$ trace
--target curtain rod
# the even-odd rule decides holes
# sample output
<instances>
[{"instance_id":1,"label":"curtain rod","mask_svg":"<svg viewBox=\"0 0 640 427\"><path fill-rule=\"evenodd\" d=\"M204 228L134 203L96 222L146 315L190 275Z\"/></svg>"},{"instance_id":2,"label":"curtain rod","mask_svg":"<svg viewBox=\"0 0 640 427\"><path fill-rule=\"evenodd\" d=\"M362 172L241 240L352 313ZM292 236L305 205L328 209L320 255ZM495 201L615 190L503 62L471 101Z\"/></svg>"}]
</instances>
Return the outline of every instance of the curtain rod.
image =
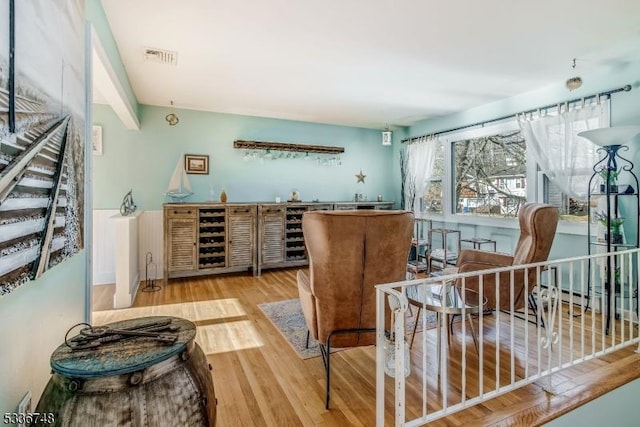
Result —
<instances>
[{"instance_id":1,"label":"curtain rod","mask_svg":"<svg viewBox=\"0 0 640 427\"><path fill-rule=\"evenodd\" d=\"M584 100L601 96L609 96L612 94L624 91L624 92L628 92L632 89L631 85L625 85L625 86L618 88L591 95L551 104L545 106L532 109L519 113L518 114L527 114L536 112L540 110L545 110L556 107L561 104L569 104L578 102ZM401 143L411 143L425 137L440 135L477 126L483 126L486 124L503 120L514 117L516 114L512 114L492 119L446 130L427 134L413 137L401 140Z\"/></svg>"}]
</instances>

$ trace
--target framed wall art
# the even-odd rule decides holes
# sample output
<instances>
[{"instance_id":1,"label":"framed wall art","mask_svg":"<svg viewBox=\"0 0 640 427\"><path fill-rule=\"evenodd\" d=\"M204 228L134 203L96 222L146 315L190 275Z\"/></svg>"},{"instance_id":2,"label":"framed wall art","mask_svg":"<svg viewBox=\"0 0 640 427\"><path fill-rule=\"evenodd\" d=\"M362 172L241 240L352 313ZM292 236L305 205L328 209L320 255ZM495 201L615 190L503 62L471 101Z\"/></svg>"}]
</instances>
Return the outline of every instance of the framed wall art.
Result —
<instances>
[{"instance_id":1,"label":"framed wall art","mask_svg":"<svg viewBox=\"0 0 640 427\"><path fill-rule=\"evenodd\" d=\"M102 129L102 126L96 125L95 124L92 128L92 151L93 155L100 156L104 155L103 154Z\"/></svg>"},{"instance_id":2,"label":"framed wall art","mask_svg":"<svg viewBox=\"0 0 640 427\"><path fill-rule=\"evenodd\" d=\"M201 155L185 154L185 170L187 174L209 174L209 155Z\"/></svg>"},{"instance_id":3,"label":"framed wall art","mask_svg":"<svg viewBox=\"0 0 640 427\"><path fill-rule=\"evenodd\" d=\"M8 0L0 10L0 28L7 29L0 36L0 153L6 165L0 183L3 231L0 237L0 296L12 292L15 288L40 277L49 269L71 257L83 248L84 219L85 141L85 23L84 2L73 0L39 1L31 2ZM16 148L18 139L31 155L24 158ZM49 34L57 34L53 40Z\"/></svg>"}]
</instances>

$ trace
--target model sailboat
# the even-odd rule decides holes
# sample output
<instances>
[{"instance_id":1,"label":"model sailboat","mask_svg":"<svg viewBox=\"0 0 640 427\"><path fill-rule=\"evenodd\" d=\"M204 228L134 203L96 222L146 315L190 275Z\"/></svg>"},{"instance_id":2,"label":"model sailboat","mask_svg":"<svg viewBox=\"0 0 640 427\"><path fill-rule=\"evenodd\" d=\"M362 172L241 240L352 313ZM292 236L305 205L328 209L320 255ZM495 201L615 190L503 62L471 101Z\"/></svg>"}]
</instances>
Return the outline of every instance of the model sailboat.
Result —
<instances>
[{"instance_id":1,"label":"model sailboat","mask_svg":"<svg viewBox=\"0 0 640 427\"><path fill-rule=\"evenodd\" d=\"M174 201L181 201L185 198L193 194L184 166L184 162L182 158L180 158L171 178L167 191L165 192L165 196L169 197Z\"/></svg>"}]
</instances>

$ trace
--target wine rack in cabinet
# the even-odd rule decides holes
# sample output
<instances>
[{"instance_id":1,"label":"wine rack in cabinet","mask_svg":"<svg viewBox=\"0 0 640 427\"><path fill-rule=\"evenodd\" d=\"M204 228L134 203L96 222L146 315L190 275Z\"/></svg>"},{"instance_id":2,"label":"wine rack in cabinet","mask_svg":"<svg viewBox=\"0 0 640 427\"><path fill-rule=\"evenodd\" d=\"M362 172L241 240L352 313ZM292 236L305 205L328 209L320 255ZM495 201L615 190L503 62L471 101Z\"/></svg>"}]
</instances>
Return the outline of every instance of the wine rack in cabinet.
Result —
<instances>
[{"instance_id":1,"label":"wine rack in cabinet","mask_svg":"<svg viewBox=\"0 0 640 427\"><path fill-rule=\"evenodd\" d=\"M305 244L302 229L302 215L308 208L305 206L296 206L292 207L287 207L286 212L285 227L285 240L286 244L285 251L285 260L289 263L305 263L307 259Z\"/></svg>"},{"instance_id":2,"label":"wine rack in cabinet","mask_svg":"<svg viewBox=\"0 0 640 427\"><path fill-rule=\"evenodd\" d=\"M198 259L198 268L203 269L222 268L226 266L226 209L223 207L199 208Z\"/></svg>"},{"instance_id":3,"label":"wine rack in cabinet","mask_svg":"<svg viewBox=\"0 0 640 427\"><path fill-rule=\"evenodd\" d=\"M329 204L320 204L298 205L288 205L286 209L285 227L285 240L286 244L285 251L285 260L288 266L306 265L308 262L306 248L302 228L302 217L305 211L324 210L333 210L333 205Z\"/></svg>"}]
</instances>

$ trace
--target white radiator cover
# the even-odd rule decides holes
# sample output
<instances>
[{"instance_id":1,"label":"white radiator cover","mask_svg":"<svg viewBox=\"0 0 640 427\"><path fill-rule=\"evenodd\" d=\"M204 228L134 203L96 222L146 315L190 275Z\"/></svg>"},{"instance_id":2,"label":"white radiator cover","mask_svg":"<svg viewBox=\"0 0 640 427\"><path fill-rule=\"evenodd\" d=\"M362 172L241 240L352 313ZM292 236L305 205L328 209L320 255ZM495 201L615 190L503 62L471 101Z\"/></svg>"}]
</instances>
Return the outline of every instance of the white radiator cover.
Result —
<instances>
[{"instance_id":1,"label":"white radiator cover","mask_svg":"<svg viewBox=\"0 0 640 427\"><path fill-rule=\"evenodd\" d=\"M93 285L107 284L111 284L115 283L115 223L109 219L120 212L116 210L93 210L92 251L92 268Z\"/></svg>"},{"instance_id":2,"label":"white radiator cover","mask_svg":"<svg viewBox=\"0 0 640 427\"><path fill-rule=\"evenodd\" d=\"M116 279L115 292L113 302L113 308L125 308L129 307L133 304L140 282L139 267L138 240L138 224L141 212L135 212L130 216L114 215L111 219L115 224L116 235L115 239L116 249L115 253Z\"/></svg>"},{"instance_id":3,"label":"white radiator cover","mask_svg":"<svg viewBox=\"0 0 640 427\"><path fill-rule=\"evenodd\" d=\"M115 239L115 224L110 217L119 214L119 210L93 210L93 246L92 251L93 285L112 284L116 282L115 259L116 250ZM149 278L159 279L163 277L163 215L162 211L143 211L138 220L138 256L139 276L142 283L147 278L146 255L149 251L157 268L150 267L148 272ZM144 288L144 282L139 285Z\"/></svg>"}]
</instances>

